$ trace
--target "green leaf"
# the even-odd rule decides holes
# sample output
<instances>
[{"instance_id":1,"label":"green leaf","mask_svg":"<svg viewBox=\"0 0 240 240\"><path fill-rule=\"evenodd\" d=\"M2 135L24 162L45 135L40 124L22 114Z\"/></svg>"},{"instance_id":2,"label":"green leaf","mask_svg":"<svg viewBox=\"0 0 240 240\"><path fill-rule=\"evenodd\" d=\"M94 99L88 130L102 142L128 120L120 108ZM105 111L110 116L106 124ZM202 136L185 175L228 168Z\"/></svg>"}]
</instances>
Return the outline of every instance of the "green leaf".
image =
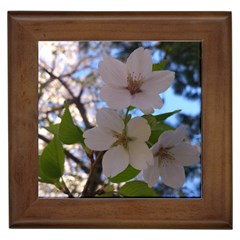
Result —
<instances>
[{"instance_id":1,"label":"green leaf","mask_svg":"<svg viewBox=\"0 0 240 240\"><path fill-rule=\"evenodd\" d=\"M154 189L148 187L147 183L140 181L131 181L133 182L128 182L119 189L118 193L126 197L156 197L158 196Z\"/></svg>"},{"instance_id":2,"label":"green leaf","mask_svg":"<svg viewBox=\"0 0 240 240\"><path fill-rule=\"evenodd\" d=\"M49 131L51 133L55 135L58 135L59 131L59 128L60 124L54 124L56 125L53 124L48 127L45 127L45 129Z\"/></svg>"},{"instance_id":3,"label":"green leaf","mask_svg":"<svg viewBox=\"0 0 240 240\"><path fill-rule=\"evenodd\" d=\"M151 128L155 127L155 126L157 122L154 116L152 115L143 115L143 119L144 117L148 122L148 123Z\"/></svg>"},{"instance_id":4,"label":"green leaf","mask_svg":"<svg viewBox=\"0 0 240 240\"><path fill-rule=\"evenodd\" d=\"M152 71L157 71L164 70L164 69L168 62L167 60L162 60L162 61L156 64L153 64L152 67Z\"/></svg>"},{"instance_id":5,"label":"green leaf","mask_svg":"<svg viewBox=\"0 0 240 240\"><path fill-rule=\"evenodd\" d=\"M39 155L38 162L38 173L39 181L42 182L48 183L51 184L56 184L54 183L59 182L59 178L48 178L48 177L44 175L41 164L40 160L40 156Z\"/></svg>"},{"instance_id":6,"label":"green leaf","mask_svg":"<svg viewBox=\"0 0 240 240\"><path fill-rule=\"evenodd\" d=\"M105 198L111 197L112 198L113 197L113 193L111 192L107 192L109 193L105 193L98 195L98 194L94 196L100 198L102 197L104 198L107 197Z\"/></svg>"},{"instance_id":7,"label":"green leaf","mask_svg":"<svg viewBox=\"0 0 240 240\"><path fill-rule=\"evenodd\" d=\"M140 170L138 170L134 168L130 165L128 165L128 166L125 170L114 177L108 179L110 180L110 181L114 183L118 183L125 182L135 177L139 174Z\"/></svg>"},{"instance_id":8,"label":"green leaf","mask_svg":"<svg viewBox=\"0 0 240 240\"><path fill-rule=\"evenodd\" d=\"M97 191L97 195L96 193L95 197L113 197L114 186L112 185L108 185L103 188L101 188Z\"/></svg>"},{"instance_id":9,"label":"green leaf","mask_svg":"<svg viewBox=\"0 0 240 240\"><path fill-rule=\"evenodd\" d=\"M65 157L64 152L62 145L57 136L55 136L51 142L47 145L43 151L42 155L40 157L40 169L39 173L44 179L44 176L51 179L55 179L59 178L63 175L64 169L64 161Z\"/></svg>"},{"instance_id":10,"label":"green leaf","mask_svg":"<svg viewBox=\"0 0 240 240\"><path fill-rule=\"evenodd\" d=\"M161 122L168 118L169 117L181 111L182 110L176 110L174 111L162 114L156 115L154 115L155 118L157 122Z\"/></svg>"},{"instance_id":11,"label":"green leaf","mask_svg":"<svg viewBox=\"0 0 240 240\"><path fill-rule=\"evenodd\" d=\"M75 125L74 124L74 123L69 110L69 106L65 101L65 109L64 113L62 117L62 120L59 127L59 137L61 141L65 144L70 144L81 143L81 145L84 141L83 137L83 133L81 129Z\"/></svg>"},{"instance_id":12,"label":"green leaf","mask_svg":"<svg viewBox=\"0 0 240 240\"><path fill-rule=\"evenodd\" d=\"M144 115L143 118L145 118L148 122L148 123L151 128L151 134L149 139L147 143L149 147L150 147L157 142L160 135L165 131L169 130L173 130L175 129L170 126L162 123L163 121L174 114L175 114L181 111L182 110L175 110L175 111L162 114L156 115Z\"/></svg>"},{"instance_id":13,"label":"green leaf","mask_svg":"<svg viewBox=\"0 0 240 240\"><path fill-rule=\"evenodd\" d=\"M107 185L104 189L104 191L108 193L111 192L111 194L114 190L114 186L112 185Z\"/></svg>"},{"instance_id":14,"label":"green leaf","mask_svg":"<svg viewBox=\"0 0 240 240\"><path fill-rule=\"evenodd\" d=\"M148 142L151 143L150 146L154 144L158 141L159 136L165 131L169 130L173 130L175 129L170 126L166 124L158 124L153 128L151 130L151 134L149 139Z\"/></svg>"}]
</instances>

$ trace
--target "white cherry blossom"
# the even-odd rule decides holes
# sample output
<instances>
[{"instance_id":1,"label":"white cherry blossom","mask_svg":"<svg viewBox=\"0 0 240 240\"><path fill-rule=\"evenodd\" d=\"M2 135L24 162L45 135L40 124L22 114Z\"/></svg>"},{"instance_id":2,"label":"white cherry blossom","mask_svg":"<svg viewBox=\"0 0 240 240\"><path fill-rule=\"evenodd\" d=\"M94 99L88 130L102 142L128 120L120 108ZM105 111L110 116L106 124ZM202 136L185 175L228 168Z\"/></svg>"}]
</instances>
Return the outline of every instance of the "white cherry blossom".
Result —
<instances>
[{"instance_id":1,"label":"white cherry blossom","mask_svg":"<svg viewBox=\"0 0 240 240\"><path fill-rule=\"evenodd\" d=\"M143 175L145 180L151 188L158 180L159 176L161 177L164 184L170 187L174 188L178 188L182 186L185 181L185 177L184 166L189 166L198 163L200 159L199 154L197 147L183 141L185 137L186 133L186 126L182 126L174 130L166 131L160 135L157 143L151 148L154 158L154 164L143 171Z\"/></svg>"},{"instance_id":2,"label":"white cherry blossom","mask_svg":"<svg viewBox=\"0 0 240 240\"><path fill-rule=\"evenodd\" d=\"M119 114L115 110L104 108L97 112L96 118L97 126L84 132L85 143L90 149L98 151L102 151L107 150L103 157L103 161L102 163L103 169L103 173L108 177L112 177L123 171L130 164L135 168L141 170L147 168L149 164L153 164L153 156L151 151L145 142L148 140L151 133L150 127L145 119L141 117L136 117L132 119L125 125L123 120Z\"/></svg>"},{"instance_id":3,"label":"white cherry blossom","mask_svg":"<svg viewBox=\"0 0 240 240\"><path fill-rule=\"evenodd\" d=\"M118 60L104 54L103 60L99 64L99 71L102 78L106 85L101 89L100 96L108 105L110 108L117 109L122 109L131 105L139 108L146 114L152 113L154 108L162 108L163 103L159 95L159 93L166 91L173 82L175 76L174 72L165 70L163 71L152 71L152 58L149 50L140 47L131 53L125 64Z\"/></svg>"}]
</instances>

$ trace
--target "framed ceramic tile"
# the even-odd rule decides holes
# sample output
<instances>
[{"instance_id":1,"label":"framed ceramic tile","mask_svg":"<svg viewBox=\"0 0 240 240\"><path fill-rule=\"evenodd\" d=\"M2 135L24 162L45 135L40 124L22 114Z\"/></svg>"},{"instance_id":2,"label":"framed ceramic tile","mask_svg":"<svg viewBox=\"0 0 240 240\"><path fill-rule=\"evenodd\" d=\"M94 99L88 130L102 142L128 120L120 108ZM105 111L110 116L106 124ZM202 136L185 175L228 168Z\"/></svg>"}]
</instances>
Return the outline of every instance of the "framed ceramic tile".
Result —
<instances>
[{"instance_id":1,"label":"framed ceramic tile","mask_svg":"<svg viewBox=\"0 0 240 240\"><path fill-rule=\"evenodd\" d=\"M62 228L227 228L232 228L231 90L231 13L227 12L9 12L9 109L10 227L15 228L57 227Z\"/></svg>"}]
</instances>

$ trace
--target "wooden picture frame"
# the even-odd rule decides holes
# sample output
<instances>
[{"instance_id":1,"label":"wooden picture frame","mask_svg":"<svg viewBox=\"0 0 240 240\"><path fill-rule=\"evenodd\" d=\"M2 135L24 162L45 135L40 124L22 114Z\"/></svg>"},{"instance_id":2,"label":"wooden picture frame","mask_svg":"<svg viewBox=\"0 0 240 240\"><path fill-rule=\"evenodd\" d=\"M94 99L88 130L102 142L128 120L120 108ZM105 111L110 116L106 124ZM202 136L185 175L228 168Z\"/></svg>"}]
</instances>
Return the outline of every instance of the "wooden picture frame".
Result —
<instances>
[{"instance_id":1,"label":"wooden picture frame","mask_svg":"<svg viewBox=\"0 0 240 240\"><path fill-rule=\"evenodd\" d=\"M225 12L63 12L8 12L9 80L9 180L10 228L197 228L232 229L232 180L231 81L231 12ZM78 199L38 199L38 140L37 136L38 128L38 100L37 95L38 73L38 41L46 40L135 40L175 40L202 41L202 64L201 69L202 91L202 199L155 199L151 198L115 199L98 199L94 198Z\"/></svg>"}]
</instances>

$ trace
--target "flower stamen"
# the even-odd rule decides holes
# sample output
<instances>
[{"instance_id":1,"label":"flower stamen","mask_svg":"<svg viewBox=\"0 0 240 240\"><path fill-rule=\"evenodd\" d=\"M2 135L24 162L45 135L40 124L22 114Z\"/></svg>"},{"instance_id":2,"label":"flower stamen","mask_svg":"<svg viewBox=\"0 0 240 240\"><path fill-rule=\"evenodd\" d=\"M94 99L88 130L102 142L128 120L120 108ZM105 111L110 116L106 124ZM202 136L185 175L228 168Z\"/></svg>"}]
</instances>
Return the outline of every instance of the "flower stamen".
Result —
<instances>
[{"instance_id":1,"label":"flower stamen","mask_svg":"<svg viewBox=\"0 0 240 240\"><path fill-rule=\"evenodd\" d=\"M128 141L131 139L125 135L127 134L121 133L123 134L115 132L114 135L117 139L117 141L113 143L113 146L111 147L121 145L125 148L127 148Z\"/></svg>"},{"instance_id":2,"label":"flower stamen","mask_svg":"<svg viewBox=\"0 0 240 240\"><path fill-rule=\"evenodd\" d=\"M175 160L175 158L173 154L169 152L167 148L160 148L156 155L157 157L158 155L159 164L164 167L168 165L168 162L171 161Z\"/></svg>"},{"instance_id":3,"label":"flower stamen","mask_svg":"<svg viewBox=\"0 0 240 240\"><path fill-rule=\"evenodd\" d=\"M137 93L141 92L141 87L143 83L143 77L140 73L138 76L134 75L134 71L131 75L130 72L127 77L127 82L128 84L127 88L131 94L132 95L136 94Z\"/></svg>"}]
</instances>

